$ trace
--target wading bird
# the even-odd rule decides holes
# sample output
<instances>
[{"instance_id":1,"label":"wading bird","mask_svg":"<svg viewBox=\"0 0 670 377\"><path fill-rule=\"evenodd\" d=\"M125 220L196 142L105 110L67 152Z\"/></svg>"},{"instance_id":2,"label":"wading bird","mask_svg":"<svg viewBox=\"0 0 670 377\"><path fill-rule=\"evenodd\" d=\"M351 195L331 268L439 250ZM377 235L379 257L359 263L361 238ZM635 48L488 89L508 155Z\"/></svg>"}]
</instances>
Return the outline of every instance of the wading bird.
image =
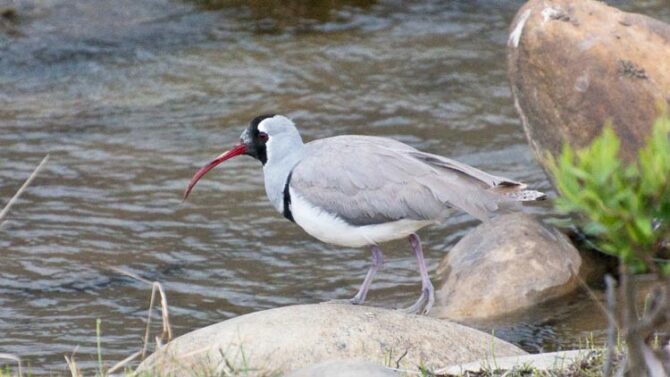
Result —
<instances>
[{"instance_id":1,"label":"wading bird","mask_svg":"<svg viewBox=\"0 0 670 377\"><path fill-rule=\"evenodd\" d=\"M280 115L261 115L252 120L247 128L242 132L239 144L220 155L195 173L184 194L185 200L198 180L214 167L235 156L248 155L260 161L263 165L265 187L268 198L278 212L314 237L324 242L345 247L371 247L372 263L357 294L349 301L354 304L363 304L374 276L382 265L384 257L379 245L384 242L407 237L417 261L422 283L421 296L406 312L427 314L434 301L434 289L429 278L419 237L416 233L420 228L443 221L448 215L451 208L458 208L485 222L497 210L514 202L541 200L546 196L538 191L525 190L526 185L509 179L495 176L459 162L440 156L423 152L396 140L380 137L346 135L327 138L304 143L294 123L287 117Z\"/></svg>"}]
</instances>

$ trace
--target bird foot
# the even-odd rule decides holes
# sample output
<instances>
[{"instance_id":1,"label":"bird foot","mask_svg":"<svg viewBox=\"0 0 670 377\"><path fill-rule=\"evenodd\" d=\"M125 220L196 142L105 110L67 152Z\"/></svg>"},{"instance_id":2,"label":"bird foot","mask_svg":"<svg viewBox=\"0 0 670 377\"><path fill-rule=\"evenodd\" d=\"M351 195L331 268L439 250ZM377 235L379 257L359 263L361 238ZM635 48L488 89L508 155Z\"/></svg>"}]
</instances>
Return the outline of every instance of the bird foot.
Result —
<instances>
[{"instance_id":1,"label":"bird foot","mask_svg":"<svg viewBox=\"0 0 670 377\"><path fill-rule=\"evenodd\" d=\"M431 286L425 287L422 290L421 296L419 298L412 306L400 310L408 314L427 315L434 303L434 289L431 284Z\"/></svg>"},{"instance_id":2,"label":"bird foot","mask_svg":"<svg viewBox=\"0 0 670 377\"><path fill-rule=\"evenodd\" d=\"M363 303L364 302L360 300L355 297L354 297L350 299L336 299L323 302L321 303L324 304L335 304L346 305L344 304L353 305L362 305Z\"/></svg>"}]
</instances>

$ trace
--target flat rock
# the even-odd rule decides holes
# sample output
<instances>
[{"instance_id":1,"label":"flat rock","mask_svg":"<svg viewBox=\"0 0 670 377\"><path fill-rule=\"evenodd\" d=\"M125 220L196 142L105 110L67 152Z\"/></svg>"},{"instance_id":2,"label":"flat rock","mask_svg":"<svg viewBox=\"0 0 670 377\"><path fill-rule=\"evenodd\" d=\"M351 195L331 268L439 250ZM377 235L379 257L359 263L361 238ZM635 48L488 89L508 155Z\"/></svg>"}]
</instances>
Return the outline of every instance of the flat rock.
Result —
<instances>
[{"instance_id":1,"label":"flat rock","mask_svg":"<svg viewBox=\"0 0 670 377\"><path fill-rule=\"evenodd\" d=\"M316 376L323 377L389 377L400 376L400 373L382 365L361 361L339 360L329 361L317 364L294 371L285 375L284 377L312 377Z\"/></svg>"},{"instance_id":2,"label":"flat rock","mask_svg":"<svg viewBox=\"0 0 670 377\"><path fill-rule=\"evenodd\" d=\"M391 365L406 369L416 370L419 365L435 368L448 365L486 358L494 348L496 356L509 356L526 354L523 350L485 333L457 324L428 317L405 314L399 311L371 307L336 304L315 304L283 307L244 315L188 333L175 339L145 360L137 371L148 371L162 375L181 375L195 371L213 373L251 371L255 374L270 373L283 373L326 361L345 359L370 362L382 365Z\"/></svg>"},{"instance_id":3,"label":"flat rock","mask_svg":"<svg viewBox=\"0 0 670 377\"><path fill-rule=\"evenodd\" d=\"M530 0L520 9L511 25L507 51L508 61L508 75L516 107L520 115L529 143L540 163L546 167L546 154L559 155L564 140L578 148L586 145L601 132L606 121L611 121L615 131L622 140L622 157L630 161L645 140L658 113L658 103L670 103L670 25L643 15L624 12L598 1L586 0Z\"/></svg>"},{"instance_id":4,"label":"flat rock","mask_svg":"<svg viewBox=\"0 0 670 377\"><path fill-rule=\"evenodd\" d=\"M508 371L521 368L532 368L537 371L541 371L564 370L571 365L591 357L596 352L591 350L572 350L566 351L516 356L491 358L474 362L449 366L445 368L435 371L435 374L460 375L464 374L465 372L478 373L489 371L491 368Z\"/></svg>"},{"instance_id":5,"label":"flat rock","mask_svg":"<svg viewBox=\"0 0 670 377\"><path fill-rule=\"evenodd\" d=\"M580 272L586 269L581 257L568 238L557 230L542 224L529 215L521 213L501 215L477 227L460 240L441 262L438 272L441 282L436 293L436 304L431 314L438 317L467 322L474 320L487 319L518 311L573 292L578 288Z\"/></svg>"}]
</instances>

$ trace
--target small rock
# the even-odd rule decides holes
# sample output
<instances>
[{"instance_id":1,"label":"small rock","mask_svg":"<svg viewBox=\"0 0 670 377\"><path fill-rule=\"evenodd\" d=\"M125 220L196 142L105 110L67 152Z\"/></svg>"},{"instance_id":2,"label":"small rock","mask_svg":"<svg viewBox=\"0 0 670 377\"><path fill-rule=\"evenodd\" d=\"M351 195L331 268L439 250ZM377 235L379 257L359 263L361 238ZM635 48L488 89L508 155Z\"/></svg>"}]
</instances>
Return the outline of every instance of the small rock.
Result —
<instances>
[{"instance_id":1,"label":"small rock","mask_svg":"<svg viewBox=\"0 0 670 377\"><path fill-rule=\"evenodd\" d=\"M402 369L416 370L420 364L432 368L486 358L494 348L496 356L509 356L526 354L521 349L485 333L457 324L428 317L405 314L399 311L363 306L335 304L316 304L284 307L244 315L191 332L175 339L145 360L138 368L138 372L149 372L161 375L182 375L196 370L206 374L238 373L243 370L253 370L254 374L271 373L283 373L326 361L347 359L397 366Z\"/></svg>"},{"instance_id":2,"label":"small rock","mask_svg":"<svg viewBox=\"0 0 670 377\"><path fill-rule=\"evenodd\" d=\"M581 257L568 238L555 229L545 226L529 215L520 213L502 215L480 225L460 240L443 260L438 270L441 280L432 314L438 317L461 321L491 318L518 311L572 292L578 288L580 271L585 270Z\"/></svg>"},{"instance_id":3,"label":"small rock","mask_svg":"<svg viewBox=\"0 0 670 377\"><path fill-rule=\"evenodd\" d=\"M546 153L557 156L560 152L564 141L577 148L586 146L601 132L605 122L611 121L615 131L621 139L621 156L630 162L636 155L636 151L643 145L657 116L659 103L670 103L670 25L643 15L624 12L598 1L588 0L530 0L520 9L511 25L508 46L508 75L516 107L529 142L539 162L546 167Z\"/></svg>"},{"instance_id":4,"label":"small rock","mask_svg":"<svg viewBox=\"0 0 670 377\"><path fill-rule=\"evenodd\" d=\"M400 373L392 370L384 366L368 362L345 360L335 360L321 363L297 370L285 375L285 377L312 377L316 376L321 377L395 377L400 376Z\"/></svg>"}]
</instances>

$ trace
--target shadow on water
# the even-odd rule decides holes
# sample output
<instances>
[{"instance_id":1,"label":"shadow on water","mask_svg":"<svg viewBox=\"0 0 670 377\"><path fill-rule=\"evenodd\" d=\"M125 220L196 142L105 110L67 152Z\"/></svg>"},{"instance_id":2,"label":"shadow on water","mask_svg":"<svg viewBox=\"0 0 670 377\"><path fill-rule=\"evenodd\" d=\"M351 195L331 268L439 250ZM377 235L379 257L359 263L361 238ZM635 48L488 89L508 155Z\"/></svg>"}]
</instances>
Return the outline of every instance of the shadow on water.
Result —
<instances>
[{"instance_id":1,"label":"shadow on water","mask_svg":"<svg viewBox=\"0 0 670 377\"><path fill-rule=\"evenodd\" d=\"M284 113L294 118L306 140L342 134L371 134L392 137L429 152L445 155L547 191L552 189L528 149L508 88L504 55L508 26L521 1L332 1L300 2L259 1L75 0L10 2L16 13L0 18L0 198L9 198L48 151L52 159L12 211L9 222L0 232L0 351L18 354L30 361L35 373L64 372L63 356L78 346L79 364L86 370L96 369L95 319L102 318L104 356L113 363L140 349L149 294L148 287L108 271L112 265L165 284L176 335L241 314L286 305L317 302L350 296L358 288L370 258L366 250L335 248L314 240L276 213L265 198L260 165L249 159L232 160L200 182L188 202L181 203L181 193L195 169L237 140L243 126L254 116L268 111ZM572 347L591 331L599 332L603 325L582 295L482 327L533 351ZM405 241L383 245L389 261L374 283L369 298L371 306L404 307L417 297L419 280L414 260ZM444 224L421 231L432 276L443 255L477 222L463 214L455 214ZM620 5L670 21L670 13L661 1ZM546 204L529 210L546 216Z\"/></svg>"}]
</instances>

